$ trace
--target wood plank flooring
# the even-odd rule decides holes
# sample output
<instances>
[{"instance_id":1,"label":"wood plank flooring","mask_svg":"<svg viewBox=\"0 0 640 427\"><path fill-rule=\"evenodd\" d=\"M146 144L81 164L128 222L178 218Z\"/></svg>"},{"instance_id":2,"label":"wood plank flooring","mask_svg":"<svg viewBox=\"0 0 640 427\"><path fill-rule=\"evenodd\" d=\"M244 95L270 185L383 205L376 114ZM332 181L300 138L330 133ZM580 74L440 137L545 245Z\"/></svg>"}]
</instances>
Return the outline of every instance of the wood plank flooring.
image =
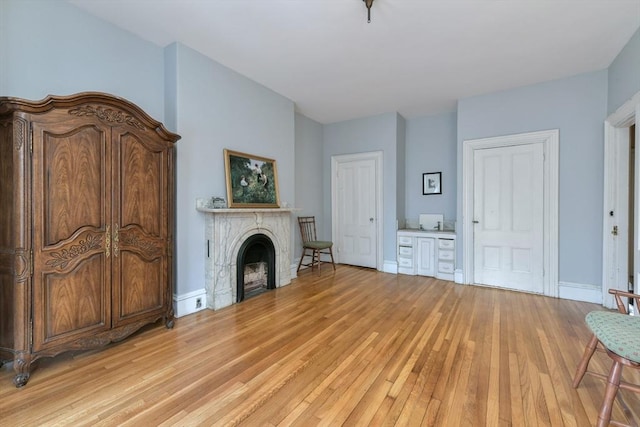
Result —
<instances>
[{"instance_id":1,"label":"wood plank flooring","mask_svg":"<svg viewBox=\"0 0 640 427\"><path fill-rule=\"evenodd\" d=\"M582 320L587 312L601 308L597 305L453 283L430 278L388 274L340 265L336 272L324 267L321 275L305 271L289 285L215 312L207 310L177 319L173 331L156 324L122 342L100 350L70 354L42 360L25 387L17 390L11 382L14 373L8 364L0 368L0 423L4 426L72 425L77 426L212 426L333 426L337 425L458 426L593 426L604 391L604 382L588 375L576 391L570 383L590 333ZM640 401L634 393L620 390L613 417L624 420L623 407L629 408L636 422L640 419ZM610 359L598 353L591 365L603 372L608 371ZM624 372L627 380L640 381L637 372Z\"/></svg>"}]
</instances>

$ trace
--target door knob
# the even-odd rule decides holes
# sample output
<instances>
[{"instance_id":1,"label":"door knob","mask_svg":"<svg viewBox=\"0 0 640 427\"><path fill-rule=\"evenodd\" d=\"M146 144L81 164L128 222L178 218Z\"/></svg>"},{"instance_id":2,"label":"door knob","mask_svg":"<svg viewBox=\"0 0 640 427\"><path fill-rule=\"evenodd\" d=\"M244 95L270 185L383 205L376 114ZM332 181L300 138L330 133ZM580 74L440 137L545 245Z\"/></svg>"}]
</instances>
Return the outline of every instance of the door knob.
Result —
<instances>
[{"instance_id":1,"label":"door knob","mask_svg":"<svg viewBox=\"0 0 640 427\"><path fill-rule=\"evenodd\" d=\"M472 223L477 224L480 222L476 220L473 220Z\"/></svg>"},{"instance_id":2,"label":"door knob","mask_svg":"<svg viewBox=\"0 0 640 427\"><path fill-rule=\"evenodd\" d=\"M370 222L374 222L374 218L372 217L368 220L370 220Z\"/></svg>"}]
</instances>

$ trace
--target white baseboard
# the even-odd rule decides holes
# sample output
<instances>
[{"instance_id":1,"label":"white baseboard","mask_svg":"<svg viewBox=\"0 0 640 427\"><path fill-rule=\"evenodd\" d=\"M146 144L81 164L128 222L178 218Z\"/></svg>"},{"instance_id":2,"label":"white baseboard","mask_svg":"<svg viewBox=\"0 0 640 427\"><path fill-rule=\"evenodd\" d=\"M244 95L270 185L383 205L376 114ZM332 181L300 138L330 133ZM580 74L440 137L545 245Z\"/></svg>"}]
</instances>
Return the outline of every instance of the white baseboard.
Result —
<instances>
[{"instance_id":1,"label":"white baseboard","mask_svg":"<svg viewBox=\"0 0 640 427\"><path fill-rule=\"evenodd\" d=\"M602 304L602 295L601 288L596 285L583 284L568 282L559 282L559 298ZM206 292L204 288L199 290L180 295L174 295L173 299L175 316L181 317L206 309ZM387 273L398 274L397 262L393 261L385 261L383 271ZM455 270L455 283L463 283L463 277L462 270ZM297 264L291 264L291 273L292 279L297 277ZM198 308L198 299L200 299L200 305Z\"/></svg>"},{"instance_id":2,"label":"white baseboard","mask_svg":"<svg viewBox=\"0 0 640 427\"><path fill-rule=\"evenodd\" d=\"M294 259L294 263L290 265L290 271L291 279L297 278L297 261L296 263ZM299 261L299 258L296 260Z\"/></svg>"},{"instance_id":3,"label":"white baseboard","mask_svg":"<svg viewBox=\"0 0 640 427\"><path fill-rule=\"evenodd\" d=\"M383 263L383 267L382 271L388 273L394 274L398 274L398 266L397 261L395 261L385 260Z\"/></svg>"},{"instance_id":4,"label":"white baseboard","mask_svg":"<svg viewBox=\"0 0 640 427\"><path fill-rule=\"evenodd\" d=\"M206 292L204 288L199 290L180 295L174 294L173 299L175 317L180 317L194 313L206 309ZM197 304L199 299L199 305Z\"/></svg>"},{"instance_id":5,"label":"white baseboard","mask_svg":"<svg viewBox=\"0 0 640 427\"><path fill-rule=\"evenodd\" d=\"M558 297L560 298L573 300L593 303L602 304L602 291L601 286L568 282L558 282Z\"/></svg>"}]
</instances>

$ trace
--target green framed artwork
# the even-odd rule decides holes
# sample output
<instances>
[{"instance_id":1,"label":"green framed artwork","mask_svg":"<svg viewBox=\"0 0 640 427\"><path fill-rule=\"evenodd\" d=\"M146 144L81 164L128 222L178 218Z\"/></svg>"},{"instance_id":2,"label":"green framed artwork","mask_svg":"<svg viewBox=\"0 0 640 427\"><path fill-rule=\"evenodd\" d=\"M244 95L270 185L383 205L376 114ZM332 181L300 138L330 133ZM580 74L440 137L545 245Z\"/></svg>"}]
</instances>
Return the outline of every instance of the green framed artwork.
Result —
<instances>
[{"instance_id":1,"label":"green framed artwork","mask_svg":"<svg viewBox=\"0 0 640 427\"><path fill-rule=\"evenodd\" d=\"M230 208L279 208L279 194L277 169L275 160L250 154L224 149L225 167L227 198Z\"/></svg>"}]
</instances>

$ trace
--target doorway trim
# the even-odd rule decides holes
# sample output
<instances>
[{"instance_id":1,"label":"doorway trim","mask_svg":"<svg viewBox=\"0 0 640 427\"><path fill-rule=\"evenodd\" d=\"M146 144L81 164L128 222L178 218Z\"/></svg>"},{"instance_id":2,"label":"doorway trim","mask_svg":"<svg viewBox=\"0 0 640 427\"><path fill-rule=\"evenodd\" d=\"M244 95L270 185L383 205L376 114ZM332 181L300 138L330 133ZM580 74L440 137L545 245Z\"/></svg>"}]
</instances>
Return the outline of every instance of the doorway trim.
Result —
<instances>
[{"instance_id":1,"label":"doorway trim","mask_svg":"<svg viewBox=\"0 0 640 427\"><path fill-rule=\"evenodd\" d=\"M472 284L474 276L474 237L473 228L474 198L473 183L475 150L530 144L542 143L544 148L543 193L544 200L543 237L543 295L557 297L559 293L558 272L558 241L559 151L559 129L541 131L469 140L463 140L463 158L462 169L463 173L462 190L462 234L463 284Z\"/></svg>"},{"instance_id":2,"label":"doorway trim","mask_svg":"<svg viewBox=\"0 0 640 427\"><path fill-rule=\"evenodd\" d=\"M613 297L608 294L608 288L619 289L628 283L628 274L634 274L636 284L640 279L636 273L628 272L626 260L626 248L620 248L619 241L611 232L614 226L618 226L619 234L628 233L628 221L633 220L638 226L639 205L637 179L636 180L636 193L634 211L634 218L627 218L627 222L615 215L616 211L621 213L622 197L619 184L621 179L628 179L628 177L620 177L619 163L628 160L628 154L621 152L621 145L629 146L629 127L636 123L636 144L640 131L638 125L640 118L640 91L633 96L613 113L608 116L604 123L604 188L603 207L602 292L602 305L609 308L616 308ZM638 263L638 227L633 242L627 242L637 250L634 250L635 263ZM640 173L638 162L638 155L636 155L636 173ZM610 211L614 211L614 217L610 215Z\"/></svg>"},{"instance_id":3,"label":"doorway trim","mask_svg":"<svg viewBox=\"0 0 640 427\"><path fill-rule=\"evenodd\" d=\"M376 200L375 204L376 216L376 225L375 229L376 237L376 270L382 271L383 263L383 227L384 223L383 218L383 182L382 178L383 158L383 151L375 151L369 152L339 155L335 155L331 156L331 206L332 228L332 241L336 244L338 232L337 228L338 220L337 198L338 194L337 188L339 181L337 174L340 163L347 163L362 160L375 160L375 188ZM340 257L339 252L333 255L336 256L336 262L339 263Z\"/></svg>"}]
</instances>

